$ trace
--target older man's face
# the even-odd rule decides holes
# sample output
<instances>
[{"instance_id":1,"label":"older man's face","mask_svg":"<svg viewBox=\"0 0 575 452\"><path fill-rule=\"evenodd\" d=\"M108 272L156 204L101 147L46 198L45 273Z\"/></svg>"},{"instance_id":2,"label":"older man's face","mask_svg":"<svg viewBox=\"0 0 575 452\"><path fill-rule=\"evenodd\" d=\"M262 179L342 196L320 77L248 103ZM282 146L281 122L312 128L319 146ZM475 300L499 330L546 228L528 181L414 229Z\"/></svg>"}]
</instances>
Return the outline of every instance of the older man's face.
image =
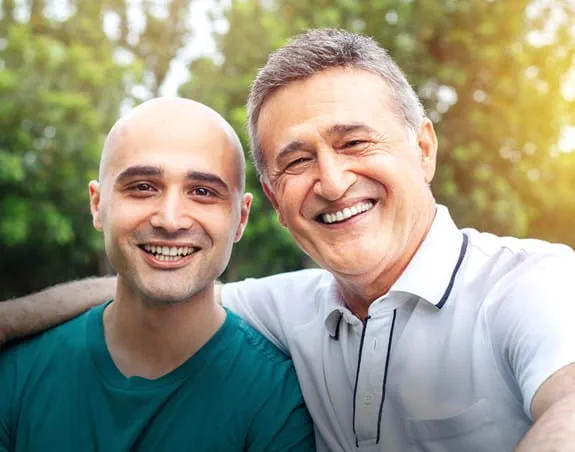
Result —
<instances>
[{"instance_id":1,"label":"older man's face","mask_svg":"<svg viewBox=\"0 0 575 452\"><path fill-rule=\"evenodd\" d=\"M258 123L258 135L266 163L264 189L277 210L281 221L290 231L302 249L323 267L344 278L375 278L412 256L427 230L434 211L434 202L428 186L435 170L436 140L431 124L427 121L417 135L409 134L403 121L398 117L389 89L380 77L361 70L337 68L322 72L306 80L291 83L272 94L264 103Z\"/></svg>"}]
</instances>

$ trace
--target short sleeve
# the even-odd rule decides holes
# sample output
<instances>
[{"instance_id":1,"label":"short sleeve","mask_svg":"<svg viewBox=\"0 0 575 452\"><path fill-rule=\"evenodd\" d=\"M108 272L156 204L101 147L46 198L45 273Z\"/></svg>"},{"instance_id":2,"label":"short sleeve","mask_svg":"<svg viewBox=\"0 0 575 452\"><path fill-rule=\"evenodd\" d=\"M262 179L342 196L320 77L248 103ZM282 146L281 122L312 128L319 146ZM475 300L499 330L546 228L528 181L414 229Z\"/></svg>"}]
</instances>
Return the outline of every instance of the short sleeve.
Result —
<instances>
[{"instance_id":1,"label":"short sleeve","mask_svg":"<svg viewBox=\"0 0 575 452\"><path fill-rule=\"evenodd\" d=\"M237 314L284 352L289 354L289 343L288 338L291 331L299 325L308 321L312 316L317 314L316 309L313 304L319 287L323 282L326 275L325 271L317 269L309 269L286 273L258 279L247 279L243 281L225 284L221 290L222 304Z\"/></svg>"},{"instance_id":2,"label":"short sleeve","mask_svg":"<svg viewBox=\"0 0 575 452\"><path fill-rule=\"evenodd\" d=\"M284 372L279 372L276 384L272 389L250 424L246 451L251 452L310 451L315 451L315 444L313 424L304 402L294 369L290 362L290 366L284 365Z\"/></svg>"},{"instance_id":3,"label":"short sleeve","mask_svg":"<svg viewBox=\"0 0 575 452\"><path fill-rule=\"evenodd\" d=\"M538 388L557 371L575 361L575 269L575 255L571 250L557 255L531 257L528 262L510 273L513 279L504 295L490 313L489 323L494 347L508 367L521 393L526 414L531 418L531 403Z\"/></svg>"},{"instance_id":4,"label":"short sleeve","mask_svg":"<svg viewBox=\"0 0 575 452\"><path fill-rule=\"evenodd\" d=\"M243 281L225 284L222 288L222 301L223 305L234 312L245 320L249 324L284 352L287 352L287 342L282 327L278 310L277 300L274 300L274 294L270 287L266 282L266 278L260 279L247 279Z\"/></svg>"}]
</instances>

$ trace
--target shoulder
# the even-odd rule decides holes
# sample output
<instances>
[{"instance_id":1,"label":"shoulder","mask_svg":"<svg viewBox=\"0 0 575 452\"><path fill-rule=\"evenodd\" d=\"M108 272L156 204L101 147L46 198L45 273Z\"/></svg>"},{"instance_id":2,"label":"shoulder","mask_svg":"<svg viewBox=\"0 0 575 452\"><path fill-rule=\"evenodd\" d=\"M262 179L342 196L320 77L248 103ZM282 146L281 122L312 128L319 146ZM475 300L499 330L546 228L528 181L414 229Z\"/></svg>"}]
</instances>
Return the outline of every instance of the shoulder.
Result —
<instances>
[{"instance_id":1,"label":"shoulder","mask_svg":"<svg viewBox=\"0 0 575 452\"><path fill-rule=\"evenodd\" d=\"M284 350L288 350L290 339L294 335L294 330L299 328L303 325L313 323L323 317L327 303L333 295L335 284L333 276L326 271L318 269L309 269L257 279L249 279L238 282L225 284L221 291L222 303L241 317Z\"/></svg>"},{"instance_id":2,"label":"shoulder","mask_svg":"<svg viewBox=\"0 0 575 452\"><path fill-rule=\"evenodd\" d=\"M289 370L292 365L291 358L277 347L262 334L233 312L227 311L237 346L241 353L242 360L262 367L284 367Z\"/></svg>"},{"instance_id":3,"label":"shoulder","mask_svg":"<svg viewBox=\"0 0 575 452\"><path fill-rule=\"evenodd\" d=\"M463 232L468 236L470 249L473 252L480 253L486 257L491 258L501 256L518 261L523 261L534 258L543 257L551 257L571 259L575 256L573 249L566 245L558 243L553 243L538 239L524 238L519 238L508 236L498 236L490 233L480 232L474 229L463 229Z\"/></svg>"},{"instance_id":4,"label":"shoulder","mask_svg":"<svg viewBox=\"0 0 575 452\"><path fill-rule=\"evenodd\" d=\"M532 348L542 348L546 342L552 344L551 349L558 343L563 342L571 347L575 346L575 331L571 326L575 313L575 252L568 246L532 239L521 239L510 237L501 237L474 231L469 235L471 253L466 278L473 288L471 292L482 306L492 338L498 344L503 348L528 345Z\"/></svg>"},{"instance_id":5,"label":"shoulder","mask_svg":"<svg viewBox=\"0 0 575 452\"><path fill-rule=\"evenodd\" d=\"M484 287L496 288L499 294L509 294L517 291L524 292L520 287L551 289L555 290L561 287L572 287L575 280L575 252L568 246L535 239L522 239L511 237L502 237L469 229L464 231L469 238L469 245L466 269L468 280L480 280Z\"/></svg>"},{"instance_id":6,"label":"shoulder","mask_svg":"<svg viewBox=\"0 0 575 452\"><path fill-rule=\"evenodd\" d=\"M324 281L328 282L331 276L328 272L322 269L306 269L297 271L283 273L260 278L249 278L242 281L226 283L223 288L223 293L225 294L237 291L255 291L267 292L290 297L295 293L307 293L316 290Z\"/></svg>"},{"instance_id":7,"label":"shoulder","mask_svg":"<svg viewBox=\"0 0 575 452\"><path fill-rule=\"evenodd\" d=\"M62 324L49 329L39 334L22 339L9 344L0 353L0 365L5 366L11 363L17 364L22 369L35 367L45 364L54 358L61 357L68 360L72 353L79 350L85 342L85 335L87 320L90 316L91 310L83 314Z\"/></svg>"},{"instance_id":8,"label":"shoulder","mask_svg":"<svg viewBox=\"0 0 575 452\"><path fill-rule=\"evenodd\" d=\"M222 288L222 300L225 305L236 311L236 305L247 304L253 305L260 304L265 305L267 309L273 309L279 312L283 312L291 317L302 309L307 312L315 307L318 300L334 285L334 277L328 272L321 269L305 269L256 279L252 278L237 282L227 283Z\"/></svg>"}]
</instances>

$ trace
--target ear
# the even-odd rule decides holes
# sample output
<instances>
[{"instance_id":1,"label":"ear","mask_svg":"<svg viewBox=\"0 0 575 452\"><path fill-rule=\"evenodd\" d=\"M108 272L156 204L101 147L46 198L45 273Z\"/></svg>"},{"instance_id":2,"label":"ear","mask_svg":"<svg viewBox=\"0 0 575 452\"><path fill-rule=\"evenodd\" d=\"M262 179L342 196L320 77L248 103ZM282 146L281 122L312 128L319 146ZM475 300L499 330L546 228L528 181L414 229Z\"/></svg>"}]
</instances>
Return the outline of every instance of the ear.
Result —
<instances>
[{"instance_id":1,"label":"ear","mask_svg":"<svg viewBox=\"0 0 575 452\"><path fill-rule=\"evenodd\" d=\"M423 171L424 171L426 183L431 183L435 173L436 168L437 148L438 148L437 139L432 122L427 118L425 118L421 126L418 137L418 146L421 152L421 162Z\"/></svg>"},{"instance_id":2,"label":"ear","mask_svg":"<svg viewBox=\"0 0 575 452\"><path fill-rule=\"evenodd\" d=\"M88 186L89 190L90 202L90 209L92 214L93 222L94 227L99 231L103 230L102 229L101 215L100 204L100 187L98 181L92 180Z\"/></svg>"},{"instance_id":3,"label":"ear","mask_svg":"<svg viewBox=\"0 0 575 452\"><path fill-rule=\"evenodd\" d=\"M252 193L245 193L242 198L241 210L240 215L240 222L236 230L234 237L234 243L236 243L240 240L242 236L248 221L249 215L250 210L253 198Z\"/></svg>"},{"instance_id":4,"label":"ear","mask_svg":"<svg viewBox=\"0 0 575 452\"><path fill-rule=\"evenodd\" d=\"M260 182L266 196L276 211L279 221L282 226L286 227L286 224L280 212L278 203L272 188L269 184L264 178L260 178Z\"/></svg>"}]
</instances>

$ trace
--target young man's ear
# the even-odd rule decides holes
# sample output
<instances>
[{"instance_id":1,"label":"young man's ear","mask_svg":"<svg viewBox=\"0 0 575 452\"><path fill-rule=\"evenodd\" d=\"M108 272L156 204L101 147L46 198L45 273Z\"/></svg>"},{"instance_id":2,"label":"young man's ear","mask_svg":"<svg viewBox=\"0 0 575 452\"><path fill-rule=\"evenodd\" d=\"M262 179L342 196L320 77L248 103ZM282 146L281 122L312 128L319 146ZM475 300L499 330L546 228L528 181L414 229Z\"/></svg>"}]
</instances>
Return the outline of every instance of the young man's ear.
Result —
<instances>
[{"instance_id":1,"label":"young man's ear","mask_svg":"<svg viewBox=\"0 0 575 452\"><path fill-rule=\"evenodd\" d=\"M93 225L98 231L102 231L102 226L100 208L100 187L98 181L92 180L88 186L89 190L90 202L90 208L93 220Z\"/></svg>"},{"instance_id":2,"label":"young man's ear","mask_svg":"<svg viewBox=\"0 0 575 452\"><path fill-rule=\"evenodd\" d=\"M433 180L436 168L437 151L438 147L436 134L432 122L427 118L425 118L420 128L417 140L417 144L421 152L421 162L422 168L425 174L425 179L428 184Z\"/></svg>"},{"instance_id":3,"label":"young man's ear","mask_svg":"<svg viewBox=\"0 0 575 452\"><path fill-rule=\"evenodd\" d=\"M260 182L263 188L265 194L268 199L277 213L279 222L282 226L286 227L286 224L280 212L278 203L272 188L266 181L262 176Z\"/></svg>"},{"instance_id":4,"label":"young man's ear","mask_svg":"<svg viewBox=\"0 0 575 452\"><path fill-rule=\"evenodd\" d=\"M250 193L244 193L242 200L240 216L240 222L236 230L234 238L234 243L237 243L241 238L248 222L249 214L253 198L253 195Z\"/></svg>"}]
</instances>

